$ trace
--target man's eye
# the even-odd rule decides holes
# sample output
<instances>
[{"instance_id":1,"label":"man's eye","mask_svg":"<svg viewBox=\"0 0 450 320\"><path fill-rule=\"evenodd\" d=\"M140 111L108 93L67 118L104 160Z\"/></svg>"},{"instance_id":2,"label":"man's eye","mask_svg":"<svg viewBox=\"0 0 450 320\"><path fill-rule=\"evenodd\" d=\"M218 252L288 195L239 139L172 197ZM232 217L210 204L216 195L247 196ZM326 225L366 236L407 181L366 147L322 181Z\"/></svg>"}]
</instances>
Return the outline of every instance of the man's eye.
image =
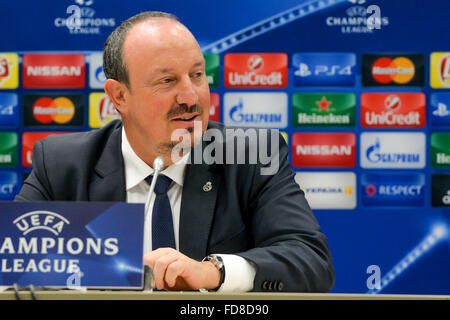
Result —
<instances>
[{"instance_id":1,"label":"man's eye","mask_svg":"<svg viewBox=\"0 0 450 320\"><path fill-rule=\"evenodd\" d=\"M169 83L173 81L174 80L170 78L166 78L162 80L162 83Z\"/></svg>"},{"instance_id":2,"label":"man's eye","mask_svg":"<svg viewBox=\"0 0 450 320\"><path fill-rule=\"evenodd\" d=\"M203 74L204 73L200 71L193 74L195 75L193 76L197 77L201 77Z\"/></svg>"}]
</instances>

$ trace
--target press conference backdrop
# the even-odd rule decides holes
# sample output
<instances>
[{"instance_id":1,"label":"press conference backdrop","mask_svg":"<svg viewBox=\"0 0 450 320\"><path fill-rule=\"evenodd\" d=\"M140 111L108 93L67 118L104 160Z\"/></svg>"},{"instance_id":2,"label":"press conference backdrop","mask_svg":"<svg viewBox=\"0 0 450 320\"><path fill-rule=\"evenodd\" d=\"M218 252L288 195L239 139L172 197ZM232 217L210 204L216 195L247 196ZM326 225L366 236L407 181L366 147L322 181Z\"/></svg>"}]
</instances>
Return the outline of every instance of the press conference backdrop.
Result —
<instances>
[{"instance_id":1,"label":"press conference backdrop","mask_svg":"<svg viewBox=\"0 0 450 320\"><path fill-rule=\"evenodd\" d=\"M329 241L336 269L335 293L450 294L450 40L448 35L450 2L439 0L316 0L176 1L142 0L136 1L98 0L23 1L3 1L0 27L0 199L6 201L14 198L32 165L31 153L34 142L49 135L99 128L118 115L103 91L102 50L105 39L123 20L141 11L158 10L174 13L190 28L199 41L207 62L207 74L211 89L211 118L229 125L276 128L281 130L289 144L291 165Z\"/></svg>"}]
</instances>

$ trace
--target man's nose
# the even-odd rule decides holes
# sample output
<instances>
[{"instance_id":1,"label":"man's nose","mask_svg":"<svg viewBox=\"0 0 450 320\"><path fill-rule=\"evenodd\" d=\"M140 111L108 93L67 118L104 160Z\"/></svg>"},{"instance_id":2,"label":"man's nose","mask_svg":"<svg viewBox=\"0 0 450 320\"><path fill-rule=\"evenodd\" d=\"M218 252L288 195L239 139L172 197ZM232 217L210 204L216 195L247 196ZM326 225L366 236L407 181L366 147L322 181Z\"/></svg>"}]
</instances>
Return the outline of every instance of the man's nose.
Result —
<instances>
[{"instance_id":1,"label":"man's nose","mask_svg":"<svg viewBox=\"0 0 450 320\"><path fill-rule=\"evenodd\" d=\"M176 101L179 105L183 105L184 104L188 106L190 106L194 105L198 103L198 96L196 92L193 84L190 78L188 76L187 79L185 77L179 84L179 89L177 94Z\"/></svg>"}]
</instances>

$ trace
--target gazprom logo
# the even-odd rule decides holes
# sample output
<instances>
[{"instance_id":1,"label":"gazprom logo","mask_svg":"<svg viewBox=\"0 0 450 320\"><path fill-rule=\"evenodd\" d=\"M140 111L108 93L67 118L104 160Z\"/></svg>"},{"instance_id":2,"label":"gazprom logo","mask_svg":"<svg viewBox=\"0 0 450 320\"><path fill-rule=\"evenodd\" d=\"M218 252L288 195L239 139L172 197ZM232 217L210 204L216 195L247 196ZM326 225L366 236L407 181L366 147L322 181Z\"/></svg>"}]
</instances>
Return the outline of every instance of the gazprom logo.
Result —
<instances>
[{"instance_id":1,"label":"gazprom logo","mask_svg":"<svg viewBox=\"0 0 450 320\"><path fill-rule=\"evenodd\" d=\"M374 144L367 149L366 154L367 159L371 162L376 163L396 163L401 162L414 163L418 163L420 160L420 153L382 153L380 146L380 140L381 139L377 138Z\"/></svg>"},{"instance_id":2,"label":"gazprom logo","mask_svg":"<svg viewBox=\"0 0 450 320\"><path fill-rule=\"evenodd\" d=\"M287 126L287 95L284 93L226 93L224 96L224 119L225 125L235 126L236 125L248 127L279 128L283 128Z\"/></svg>"},{"instance_id":3,"label":"gazprom logo","mask_svg":"<svg viewBox=\"0 0 450 320\"><path fill-rule=\"evenodd\" d=\"M70 223L67 219L56 213L49 211L40 210L36 211L29 212L20 216L13 221L13 224L21 231L24 236L31 232L37 230L46 230L52 233L57 236L61 233L65 225Z\"/></svg>"},{"instance_id":4,"label":"gazprom logo","mask_svg":"<svg viewBox=\"0 0 450 320\"><path fill-rule=\"evenodd\" d=\"M104 82L106 81L106 77L104 73L103 68L104 67L100 66L96 69L95 73L95 77L98 82Z\"/></svg>"},{"instance_id":5,"label":"gazprom logo","mask_svg":"<svg viewBox=\"0 0 450 320\"><path fill-rule=\"evenodd\" d=\"M241 99L237 105L231 108L230 113L230 117L233 121L238 122L250 122L254 123L265 122L265 123L280 122L282 121L282 115L279 113L245 113L243 103Z\"/></svg>"},{"instance_id":6,"label":"gazprom logo","mask_svg":"<svg viewBox=\"0 0 450 320\"><path fill-rule=\"evenodd\" d=\"M361 136L361 166L365 168L423 168L425 165L425 135L421 133L364 133Z\"/></svg>"}]
</instances>

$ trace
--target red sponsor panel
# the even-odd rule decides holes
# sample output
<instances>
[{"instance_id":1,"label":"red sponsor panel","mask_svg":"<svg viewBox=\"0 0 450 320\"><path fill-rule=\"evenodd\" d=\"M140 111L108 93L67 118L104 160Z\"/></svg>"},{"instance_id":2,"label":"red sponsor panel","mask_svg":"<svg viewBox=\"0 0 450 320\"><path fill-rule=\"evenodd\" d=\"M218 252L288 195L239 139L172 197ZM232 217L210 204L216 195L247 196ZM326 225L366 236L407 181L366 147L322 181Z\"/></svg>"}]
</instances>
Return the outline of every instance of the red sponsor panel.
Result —
<instances>
[{"instance_id":1,"label":"red sponsor panel","mask_svg":"<svg viewBox=\"0 0 450 320\"><path fill-rule=\"evenodd\" d=\"M85 56L82 54L25 54L23 57L22 69L23 81L23 87L28 89L39 88L85 88Z\"/></svg>"},{"instance_id":2,"label":"red sponsor panel","mask_svg":"<svg viewBox=\"0 0 450 320\"><path fill-rule=\"evenodd\" d=\"M424 93L400 93L390 92L388 93L363 93L361 96L361 126L364 128L421 128L425 127L426 119L426 98Z\"/></svg>"},{"instance_id":3,"label":"red sponsor panel","mask_svg":"<svg viewBox=\"0 0 450 320\"><path fill-rule=\"evenodd\" d=\"M210 96L210 105L209 120L220 122L220 97L218 93L211 93Z\"/></svg>"},{"instance_id":4,"label":"red sponsor panel","mask_svg":"<svg viewBox=\"0 0 450 320\"><path fill-rule=\"evenodd\" d=\"M32 167L32 154L34 143L45 138L49 136L61 134L65 133L67 132L24 132L22 136L22 165L25 167Z\"/></svg>"},{"instance_id":5,"label":"red sponsor panel","mask_svg":"<svg viewBox=\"0 0 450 320\"><path fill-rule=\"evenodd\" d=\"M356 163L356 137L354 133L294 133L292 136L292 163L294 167L301 168L309 167L310 168L348 168L355 167Z\"/></svg>"},{"instance_id":6,"label":"red sponsor panel","mask_svg":"<svg viewBox=\"0 0 450 320\"><path fill-rule=\"evenodd\" d=\"M238 53L234 54L226 54L224 59L225 79L225 87L230 88L285 88L287 85L287 74L288 58L286 54L282 53Z\"/></svg>"}]
</instances>

